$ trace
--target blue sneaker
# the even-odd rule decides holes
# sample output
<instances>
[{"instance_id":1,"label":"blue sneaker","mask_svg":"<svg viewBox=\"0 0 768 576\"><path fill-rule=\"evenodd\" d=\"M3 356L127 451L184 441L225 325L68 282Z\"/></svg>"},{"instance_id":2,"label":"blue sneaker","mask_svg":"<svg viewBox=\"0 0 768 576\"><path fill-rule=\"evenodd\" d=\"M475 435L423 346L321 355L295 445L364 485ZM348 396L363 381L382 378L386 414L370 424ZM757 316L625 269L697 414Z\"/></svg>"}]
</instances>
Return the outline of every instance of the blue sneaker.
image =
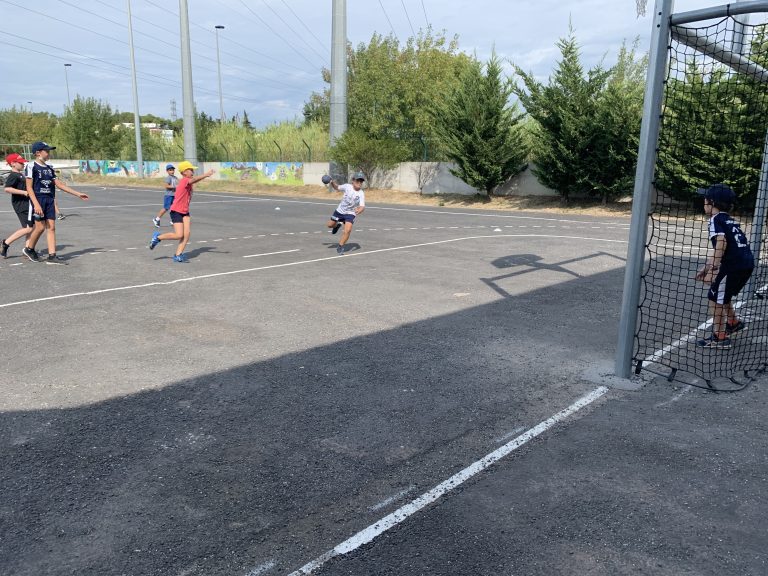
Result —
<instances>
[{"instance_id":1,"label":"blue sneaker","mask_svg":"<svg viewBox=\"0 0 768 576\"><path fill-rule=\"evenodd\" d=\"M336 250L337 254L339 255L343 255L344 251L344 247L341 245L339 245Z\"/></svg>"},{"instance_id":2,"label":"blue sneaker","mask_svg":"<svg viewBox=\"0 0 768 576\"><path fill-rule=\"evenodd\" d=\"M178 255L182 260L184 262L188 262L190 261L188 257L185 253L182 253Z\"/></svg>"},{"instance_id":3,"label":"blue sneaker","mask_svg":"<svg viewBox=\"0 0 768 576\"><path fill-rule=\"evenodd\" d=\"M161 242L159 238L157 237L161 234L160 233L159 231L155 231L149 244L149 249L152 250Z\"/></svg>"},{"instance_id":4,"label":"blue sneaker","mask_svg":"<svg viewBox=\"0 0 768 576\"><path fill-rule=\"evenodd\" d=\"M181 263L185 263L189 261L182 256L184 255L174 255L172 259L175 262Z\"/></svg>"}]
</instances>

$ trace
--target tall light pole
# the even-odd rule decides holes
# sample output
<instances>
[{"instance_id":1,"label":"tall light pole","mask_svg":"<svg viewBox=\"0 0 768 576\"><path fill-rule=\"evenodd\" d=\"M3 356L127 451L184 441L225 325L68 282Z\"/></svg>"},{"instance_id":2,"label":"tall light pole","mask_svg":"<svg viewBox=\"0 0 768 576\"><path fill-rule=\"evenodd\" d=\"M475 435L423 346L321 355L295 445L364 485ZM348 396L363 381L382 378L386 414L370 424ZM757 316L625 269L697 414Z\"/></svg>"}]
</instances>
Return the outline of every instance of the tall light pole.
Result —
<instances>
[{"instance_id":1,"label":"tall light pole","mask_svg":"<svg viewBox=\"0 0 768 576\"><path fill-rule=\"evenodd\" d=\"M221 67L219 45L219 30L223 30L225 27L222 25L215 25L216 35L217 69L218 67L218 82L220 105L220 123L223 123L225 120L225 115L223 101L222 85L221 74Z\"/></svg>"},{"instance_id":2,"label":"tall light pole","mask_svg":"<svg viewBox=\"0 0 768 576\"><path fill-rule=\"evenodd\" d=\"M69 89L68 80L68 73L67 69L72 66L70 63L65 63L64 66L65 78L65 82L67 94L68 107L71 107L71 102Z\"/></svg>"},{"instance_id":3,"label":"tall light pole","mask_svg":"<svg viewBox=\"0 0 768 576\"><path fill-rule=\"evenodd\" d=\"M134 49L132 25L131 4L130 0L127 0L128 22L130 53L132 76L133 97L134 111L134 121L136 145L138 172L140 178L144 178L144 172L141 133L141 123L139 110L139 106Z\"/></svg>"},{"instance_id":4,"label":"tall light pole","mask_svg":"<svg viewBox=\"0 0 768 576\"><path fill-rule=\"evenodd\" d=\"M346 0L332 0L332 31L331 64L330 113L330 144L332 145L343 135L347 128L347 68L346 49L347 45L346 24ZM331 176L346 175L346 168L333 162L329 166Z\"/></svg>"},{"instance_id":5,"label":"tall light pole","mask_svg":"<svg viewBox=\"0 0 768 576\"><path fill-rule=\"evenodd\" d=\"M183 99L183 112L184 158L196 166L197 161L195 113L193 89L188 8L187 0L179 0L181 51L181 64Z\"/></svg>"}]
</instances>

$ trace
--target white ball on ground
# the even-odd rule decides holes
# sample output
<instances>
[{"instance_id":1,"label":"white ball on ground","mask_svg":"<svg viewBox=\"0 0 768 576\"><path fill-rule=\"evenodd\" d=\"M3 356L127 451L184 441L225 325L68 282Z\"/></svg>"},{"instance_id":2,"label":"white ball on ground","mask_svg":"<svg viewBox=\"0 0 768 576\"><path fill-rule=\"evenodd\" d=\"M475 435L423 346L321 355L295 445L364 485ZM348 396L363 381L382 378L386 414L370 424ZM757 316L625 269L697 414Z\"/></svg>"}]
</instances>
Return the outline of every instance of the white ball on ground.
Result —
<instances>
[{"instance_id":1,"label":"white ball on ground","mask_svg":"<svg viewBox=\"0 0 768 576\"><path fill-rule=\"evenodd\" d=\"M276 208L274 209L279 211L280 209L280 207L274 207Z\"/></svg>"}]
</instances>

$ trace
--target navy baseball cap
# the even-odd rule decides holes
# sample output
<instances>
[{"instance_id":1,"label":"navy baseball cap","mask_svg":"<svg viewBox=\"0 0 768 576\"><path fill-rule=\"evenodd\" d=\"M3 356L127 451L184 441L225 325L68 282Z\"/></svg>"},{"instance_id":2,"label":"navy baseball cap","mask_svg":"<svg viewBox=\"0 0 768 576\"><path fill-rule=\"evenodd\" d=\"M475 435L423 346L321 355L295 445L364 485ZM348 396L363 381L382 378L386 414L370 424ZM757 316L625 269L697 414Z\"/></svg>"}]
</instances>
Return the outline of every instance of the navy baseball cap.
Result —
<instances>
[{"instance_id":1,"label":"navy baseball cap","mask_svg":"<svg viewBox=\"0 0 768 576\"><path fill-rule=\"evenodd\" d=\"M706 188L701 188L697 189L697 193L705 199L717 203L730 205L734 203L736 196L732 189L726 185L721 183L714 184Z\"/></svg>"},{"instance_id":2,"label":"navy baseball cap","mask_svg":"<svg viewBox=\"0 0 768 576\"><path fill-rule=\"evenodd\" d=\"M365 174L364 176L363 172L359 171L353 176L353 180L358 180L365 181Z\"/></svg>"},{"instance_id":3,"label":"navy baseball cap","mask_svg":"<svg viewBox=\"0 0 768 576\"><path fill-rule=\"evenodd\" d=\"M57 148L55 146L51 146L45 142L41 141L36 141L38 142L33 143L31 149L32 153L36 153L43 150L49 151Z\"/></svg>"},{"instance_id":4,"label":"navy baseball cap","mask_svg":"<svg viewBox=\"0 0 768 576\"><path fill-rule=\"evenodd\" d=\"M172 164L167 164L166 166L166 170L174 169L175 171L175 166Z\"/></svg>"}]
</instances>

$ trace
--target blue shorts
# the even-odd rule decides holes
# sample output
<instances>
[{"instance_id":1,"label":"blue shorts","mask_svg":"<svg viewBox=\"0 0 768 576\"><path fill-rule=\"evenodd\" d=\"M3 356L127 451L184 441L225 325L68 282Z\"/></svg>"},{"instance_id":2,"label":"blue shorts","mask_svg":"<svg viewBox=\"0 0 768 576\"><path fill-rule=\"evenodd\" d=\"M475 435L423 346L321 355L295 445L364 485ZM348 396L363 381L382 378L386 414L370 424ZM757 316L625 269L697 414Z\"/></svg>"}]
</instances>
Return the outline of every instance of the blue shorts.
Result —
<instances>
[{"instance_id":1,"label":"blue shorts","mask_svg":"<svg viewBox=\"0 0 768 576\"><path fill-rule=\"evenodd\" d=\"M42 216L39 216L33 213L32 219L35 221L50 220L56 220L56 216L54 200L54 196L49 194L41 194L36 197L42 209Z\"/></svg>"},{"instance_id":2,"label":"blue shorts","mask_svg":"<svg viewBox=\"0 0 768 576\"><path fill-rule=\"evenodd\" d=\"M721 268L718 274L710 286L708 293L708 299L714 303L719 304L729 304L734 296L738 294L747 283L754 269L729 270L725 270Z\"/></svg>"},{"instance_id":3,"label":"blue shorts","mask_svg":"<svg viewBox=\"0 0 768 576\"><path fill-rule=\"evenodd\" d=\"M172 223L183 223L183 218L191 215L188 213L184 214L171 210L170 213L170 218Z\"/></svg>"},{"instance_id":4,"label":"blue shorts","mask_svg":"<svg viewBox=\"0 0 768 576\"><path fill-rule=\"evenodd\" d=\"M345 222L354 223L356 215L354 214L345 214L339 213L336 209L330 219L337 222Z\"/></svg>"},{"instance_id":5,"label":"blue shorts","mask_svg":"<svg viewBox=\"0 0 768 576\"><path fill-rule=\"evenodd\" d=\"M170 208L172 204L175 197L174 195L165 195L163 201L163 206L164 210L170 210Z\"/></svg>"}]
</instances>

